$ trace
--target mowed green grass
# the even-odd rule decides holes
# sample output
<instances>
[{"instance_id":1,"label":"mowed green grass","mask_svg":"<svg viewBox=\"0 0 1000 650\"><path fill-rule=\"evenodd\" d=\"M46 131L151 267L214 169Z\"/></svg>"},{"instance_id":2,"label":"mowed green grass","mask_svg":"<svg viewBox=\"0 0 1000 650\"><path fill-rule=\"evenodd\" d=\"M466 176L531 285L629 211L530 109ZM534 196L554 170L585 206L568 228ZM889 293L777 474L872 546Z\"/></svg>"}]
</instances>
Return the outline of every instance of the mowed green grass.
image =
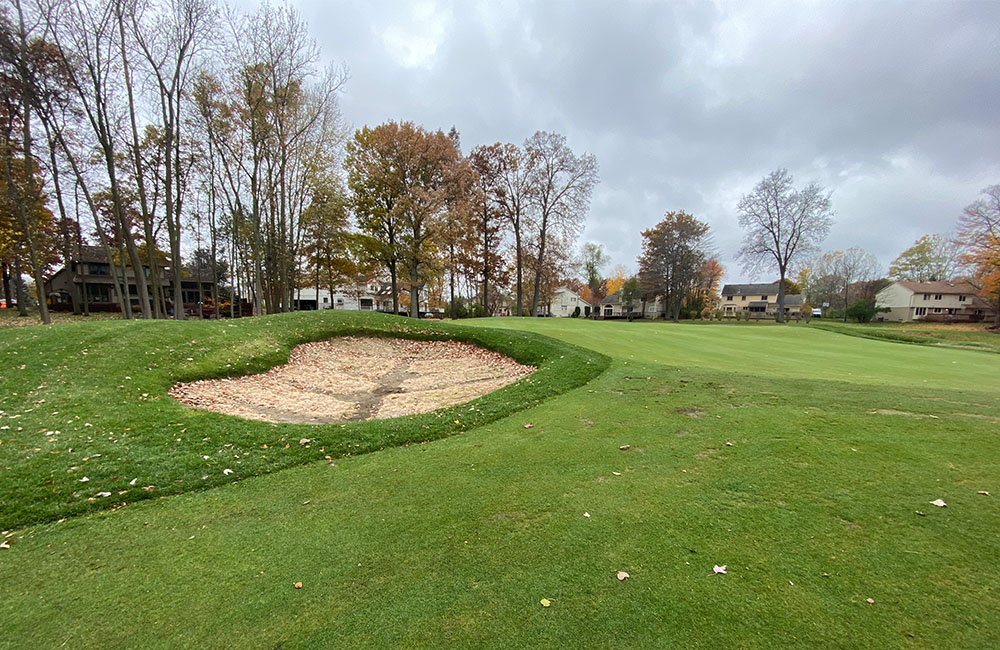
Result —
<instances>
[{"instance_id":1,"label":"mowed green grass","mask_svg":"<svg viewBox=\"0 0 1000 650\"><path fill-rule=\"evenodd\" d=\"M476 326L524 327L612 355L611 368L586 384L513 415L433 442L298 466L257 478L20 529L0 553L0 584L4 585L0 647L271 648L363 647L994 648L1000 645L1000 539L999 369L994 354L873 341L800 327L739 327L514 319L479 321ZM716 565L727 565L727 575L713 575ZM941 497L947 509L928 503Z\"/></svg>"}]
</instances>

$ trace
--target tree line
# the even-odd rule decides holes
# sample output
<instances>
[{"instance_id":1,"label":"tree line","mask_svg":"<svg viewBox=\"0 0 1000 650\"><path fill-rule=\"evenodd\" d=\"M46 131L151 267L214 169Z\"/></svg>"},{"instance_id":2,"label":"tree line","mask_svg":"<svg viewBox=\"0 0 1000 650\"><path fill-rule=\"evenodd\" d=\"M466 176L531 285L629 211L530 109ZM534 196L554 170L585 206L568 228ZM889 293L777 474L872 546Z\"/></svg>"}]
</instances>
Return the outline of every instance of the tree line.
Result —
<instances>
[{"instance_id":1,"label":"tree line","mask_svg":"<svg viewBox=\"0 0 1000 650\"><path fill-rule=\"evenodd\" d=\"M463 154L457 131L429 131L410 122L392 122L347 132L337 100L349 76L344 66L322 66L319 50L302 18L291 7L263 5L250 15L222 8L212 0L13 0L0 17L0 125L3 129L0 211L0 256L8 305L22 271L33 275L43 322L49 322L43 278L57 262L80 258L81 246L93 240L105 253L124 317L184 317L181 280L188 275L211 278L216 309L227 296L229 315L271 313L292 310L301 286L342 288L386 278L395 312L403 305L416 315L422 296L448 282L453 310L457 292L475 296L484 313L492 312L504 291L514 291L514 314L536 313L565 271L599 178L595 156L574 153L560 134L539 131L522 144L498 143ZM72 307L76 314L87 308L78 284L73 286Z\"/></svg>"}]
</instances>

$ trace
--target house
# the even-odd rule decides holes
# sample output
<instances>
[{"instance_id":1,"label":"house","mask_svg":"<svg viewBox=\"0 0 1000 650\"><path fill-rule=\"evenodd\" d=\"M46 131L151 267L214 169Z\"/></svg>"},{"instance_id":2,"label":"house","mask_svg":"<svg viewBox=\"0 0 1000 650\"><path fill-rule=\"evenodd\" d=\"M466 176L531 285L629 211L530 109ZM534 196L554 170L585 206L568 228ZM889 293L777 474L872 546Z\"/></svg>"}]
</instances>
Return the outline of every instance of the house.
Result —
<instances>
[{"instance_id":1,"label":"house","mask_svg":"<svg viewBox=\"0 0 1000 650\"><path fill-rule=\"evenodd\" d=\"M979 296L976 287L967 281L958 281L952 282L942 281L921 283L896 281L876 293L876 307L890 310L877 316L881 320L899 322L928 321L949 322L971 322L980 321L992 313L991 306Z\"/></svg>"},{"instance_id":2,"label":"house","mask_svg":"<svg viewBox=\"0 0 1000 650\"><path fill-rule=\"evenodd\" d=\"M598 313L601 318L623 318L630 315L637 318L643 316L647 313L652 313L651 317L655 317L659 312L642 311L643 301L638 298L634 299L633 303L630 307L623 304L619 293L613 293L602 299L599 305ZM659 298L651 305L658 306Z\"/></svg>"},{"instance_id":3,"label":"house","mask_svg":"<svg viewBox=\"0 0 1000 650\"><path fill-rule=\"evenodd\" d=\"M56 310L71 309L74 286L85 299L90 311L117 311L120 307L117 283L121 281L121 267L112 268L104 248L97 246L81 246L78 256L44 282L50 306ZM182 297L185 313L198 314L199 304L212 304L213 284L210 274L206 273L199 278L181 276ZM160 282L166 299L168 310L172 309L173 283L173 270L164 268L160 272ZM126 278L130 300L134 308L138 309L139 301L134 269L126 266ZM149 267L143 266L143 273L149 278ZM152 288L150 287L150 299L152 299Z\"/></svg>"},{"instance_id":4,"label":"house","mask_svg":"<svg viewBox=\"0 0 1000 650\"><path fill-rule=\"evenodd\" d=\"M309 287L298 290L296 294L298 308L304 310L329 309L335 309L361 311L373 311L377 309L378 298L373 287L362 284L357 287L336 287L333 292L327 289L320 289ZM391 298L387 310L391 312Z\"/></svg>"},{"instance_id":5,"label":"house","mask_svg":"<svg viewBox=\"0 0 1000 650\"><path fill-rule=\"evenodd\" d=\"M735 317L738 312L747 312L751 318L764 318L773 317L777 314L779 282L769 284L728 284L724 286L720 294L718 309L722 310L727 317ZM799 294L785 294L784 306L786 315L793 317L801 316L801 310L804 303L804 297Z\"/></svg>"},{"instance_id":6,"label":"house","mask_svg":"<svg viewBox=\"0 0 1000 650\"><path fill-rule=\"evenodd\" d=\"M552 316L561 317L572 317L576 312L579 307L579 316L583 317L586 310L584 309L588 304L578 293L564 286L562 286L555 291L551 300L548 304L542 306L545 308L542 311Z\"/></svg>"}]
</instances>

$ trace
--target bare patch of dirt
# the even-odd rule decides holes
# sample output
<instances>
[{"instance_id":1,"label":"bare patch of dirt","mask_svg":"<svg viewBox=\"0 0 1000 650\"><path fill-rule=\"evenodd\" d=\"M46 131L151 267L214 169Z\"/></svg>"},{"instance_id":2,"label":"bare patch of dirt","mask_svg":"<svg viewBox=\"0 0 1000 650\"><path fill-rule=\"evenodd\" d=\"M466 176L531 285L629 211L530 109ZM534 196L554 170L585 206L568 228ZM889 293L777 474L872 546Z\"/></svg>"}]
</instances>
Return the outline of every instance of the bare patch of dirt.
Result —
<instances>
[{"instance_id":1,"label":"bare patch of dirt","mask_svg":"<svg viewBox=\"0 0 1000 650\"><path fill-rule=\"evenodd\" d=\"M518 363L503 355L468 344L454 341L416 341L401 339L344 337L326 341L300 345L293 349L288 363L258 375L178 384L169 391L170 396L187 405L245 418L271 422L320 424L386 418L422 413L463 403L512 383L532 373L536 369Z\"/></svg>"},{"instance_id":2,"label":"bare patch of dirt","mask_svg":"<svg viewBox=\"0 0 1000 650\"><path fill-rule=\"evenodd\" d=\"M678 408L674 411L679 414L685 414L693 418L700 418L706 416L706 411L700 408L694 407L688 407L686 408Z\"/></svg>"}]
</instances>

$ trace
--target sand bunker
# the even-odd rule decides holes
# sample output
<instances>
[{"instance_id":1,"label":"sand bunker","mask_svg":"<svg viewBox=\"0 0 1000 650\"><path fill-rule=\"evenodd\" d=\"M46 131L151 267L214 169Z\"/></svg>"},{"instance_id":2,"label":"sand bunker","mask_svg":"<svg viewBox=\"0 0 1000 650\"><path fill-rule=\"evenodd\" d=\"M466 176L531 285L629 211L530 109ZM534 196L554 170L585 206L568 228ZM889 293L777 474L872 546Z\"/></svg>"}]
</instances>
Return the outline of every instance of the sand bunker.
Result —
<instances>
[{"instance_id":1,"label":"sand bunker","mask_svg":"<svg viewBox=\"0 0 1000 650\"><path fill-rule=\"evenodd\" d=\"M169 392L172 397L187 405L245 418L271 422L319 424L385 418L416 414L463 403L512 383L534 371L532 367L522 365L505 356L465 343L453 341L417 341L398 339L345 337L301 345L293 349L288 363L260 375L176 384Z\"/></svg>"}]
</instances>

